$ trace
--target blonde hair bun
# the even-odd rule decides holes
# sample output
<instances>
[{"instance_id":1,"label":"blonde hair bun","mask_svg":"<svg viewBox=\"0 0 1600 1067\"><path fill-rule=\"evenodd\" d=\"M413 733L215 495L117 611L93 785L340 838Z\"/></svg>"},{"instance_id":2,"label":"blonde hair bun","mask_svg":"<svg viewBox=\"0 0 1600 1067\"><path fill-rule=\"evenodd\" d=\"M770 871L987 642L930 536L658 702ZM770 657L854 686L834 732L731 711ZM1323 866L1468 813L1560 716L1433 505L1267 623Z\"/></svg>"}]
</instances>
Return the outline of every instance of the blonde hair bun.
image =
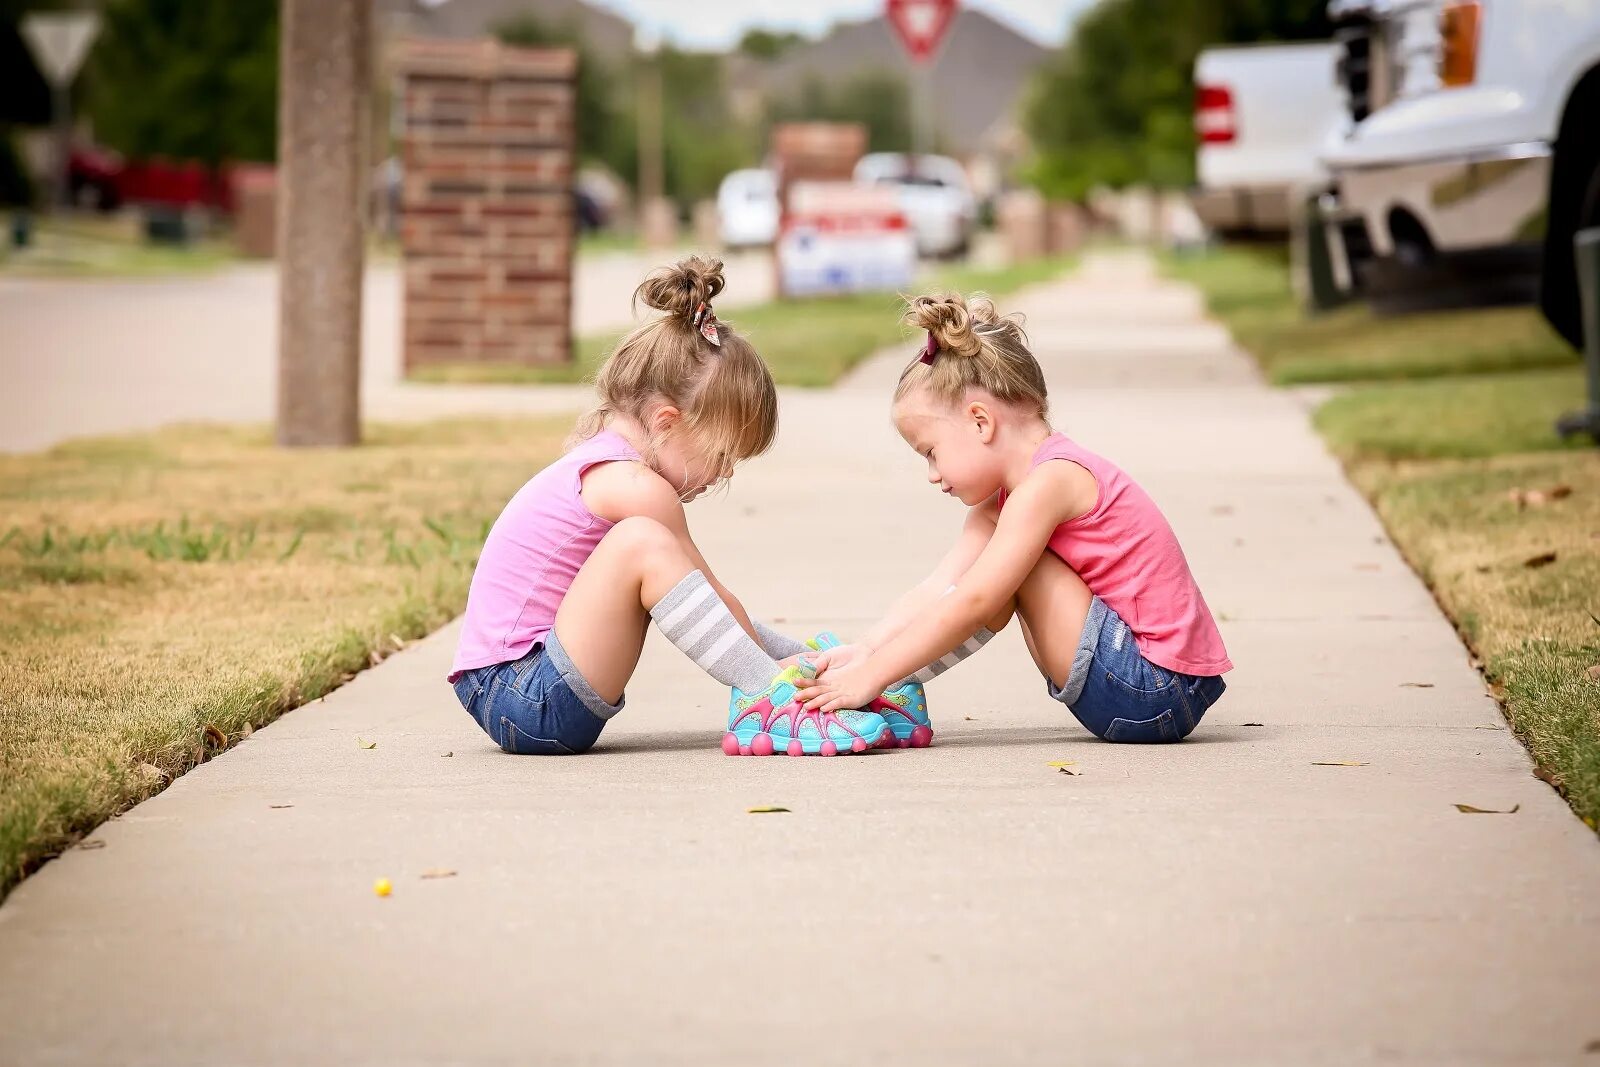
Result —
<instances>
[{"instance_id":1,"label":"blonde hair bun","mask_svg":"<svg viewBox=\"0 0 1600 1067\"><path fill-rule=\"evenodd\" d=\"M1043 372L1030 350L1019 316L1001 316L990 298L975 294L970 300L957 293L918 296L907 301L904 320L907 325L928 331L936 347L931 363L920 354L903 370L894 396L898 402L915 386L927 386L936 395L951 402L958 400L967 388L978 387L1003 400L1037 408L1041 419L1048 416L1048 400Z\"/></svg>"},{"instance_id":2,"label":"blonde hair bun","mask_svg":"<svg viewBox=\"0 0 1600 1067\"><path fill-rule=\"evenodd\" d=\"M692 254L674 264L653 269L635 290L634 301L673 316L691 317L702 303L710 303L725 288L724 265L720 259Z\"/></svg>"},{"instance_id":3,"label":"blonde hair bun","mask_svg":"<svg viewBox=\"0 0 1600 1067\"><path fill-rule=\"evenodd\" d=\"M983 349L977 327L998 325L1001 321L993 302L985 297L975 296L970 304L960 293L946 293L941 295L926 295L917 297L909 303L905 317L907 324L931 332L940 350L960 356L975 356Z\"/></svg>"}]
</instances>

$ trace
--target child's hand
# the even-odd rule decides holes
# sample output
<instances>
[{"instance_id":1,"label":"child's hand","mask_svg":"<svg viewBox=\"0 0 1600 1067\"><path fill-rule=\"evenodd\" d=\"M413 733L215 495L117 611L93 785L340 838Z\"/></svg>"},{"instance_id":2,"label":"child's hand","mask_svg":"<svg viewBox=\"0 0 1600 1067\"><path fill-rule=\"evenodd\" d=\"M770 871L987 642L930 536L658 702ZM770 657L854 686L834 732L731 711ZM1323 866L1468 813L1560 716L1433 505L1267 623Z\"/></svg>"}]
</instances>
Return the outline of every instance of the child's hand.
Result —
<instances>
[{"instance_id":1,"label":"child's hand","mask_svg":"<svg viewBox=\"0 0 1600 1067\"><path fill-rule=\"evenodd\" d=\"M811 656L811 663L816 667L818 675L826 675L830 669L835 669L865 660L871 653L871 648L863 644L846 644L833 647Z\"/></svg>"},{"instance_id":2,"label":"child's hand","mask_svg":"<svg viewBox=\"0 0 1600 1067\"><path fill-rule=\"evenodd\" d=\"M826 677L822 676L800 683L801 695L807 710L819 710L825 713L841 710L865 707L882 692L882 685L872 676L867 659L863 659L849 664L832 666Z\"/></svg>"}]
</instances>

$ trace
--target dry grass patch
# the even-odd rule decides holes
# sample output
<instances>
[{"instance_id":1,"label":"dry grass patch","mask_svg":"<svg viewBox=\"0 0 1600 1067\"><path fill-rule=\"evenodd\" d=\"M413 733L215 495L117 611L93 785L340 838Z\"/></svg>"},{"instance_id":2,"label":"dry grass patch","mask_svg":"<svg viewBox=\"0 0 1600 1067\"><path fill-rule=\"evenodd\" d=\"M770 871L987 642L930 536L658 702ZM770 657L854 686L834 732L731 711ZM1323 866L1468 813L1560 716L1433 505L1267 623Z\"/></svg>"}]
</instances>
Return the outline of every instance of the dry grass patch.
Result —
<instances>
[{"instance_id":1,"label":"dry grass patch","mask_svg":"<svg viewBox=\"0 0 1600 1067\"><path fill-rule=\"evenodd\" d=\"M336 686L350 674L445 622L460 610L481 540L511 492L556 454L570 422L460 421L369 429L368 443L356 450L278 450L264 430L186 427L137 436L78 441L38 455L0 457L0 756L0 892L99 822L150 794L224 744Z\"/></svg>"}]
</instances>

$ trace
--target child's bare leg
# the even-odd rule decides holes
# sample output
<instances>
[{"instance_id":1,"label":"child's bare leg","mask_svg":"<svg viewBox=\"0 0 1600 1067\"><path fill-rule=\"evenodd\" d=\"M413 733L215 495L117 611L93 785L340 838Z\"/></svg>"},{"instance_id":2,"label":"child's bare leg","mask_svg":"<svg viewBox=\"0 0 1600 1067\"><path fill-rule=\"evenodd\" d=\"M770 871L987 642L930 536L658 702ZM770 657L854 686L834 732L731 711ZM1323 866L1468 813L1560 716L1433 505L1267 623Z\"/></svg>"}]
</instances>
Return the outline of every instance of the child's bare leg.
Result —
<instances>
[{"instance_id":1,"label":"child's bare leg","mask_svg":"<svg viewBox=\"0 0 1600 1067\"><path fill-rule=\"evenodd\" d=\"M629 517L613 526L583 565L559 607L555 625L561 643L576 668L605 701L616 704L636 668L650 616L648 611L695 567L673 533L651 518Z\"/></svg>"},{"instance_id":2,"label":"child's bare leg","mask_svg":"<svg viewBox=\"0 0 1600 1067\"><path fill-rule=\"evenodd\" d=\"M1039 669L1059 688L1067 683L1093 596L1081 577L1051 551L1045 551L1019 589L1016 599L1017 614L1021 617L1024 636L1031 655Z\"/></svg>"}]
</instances>

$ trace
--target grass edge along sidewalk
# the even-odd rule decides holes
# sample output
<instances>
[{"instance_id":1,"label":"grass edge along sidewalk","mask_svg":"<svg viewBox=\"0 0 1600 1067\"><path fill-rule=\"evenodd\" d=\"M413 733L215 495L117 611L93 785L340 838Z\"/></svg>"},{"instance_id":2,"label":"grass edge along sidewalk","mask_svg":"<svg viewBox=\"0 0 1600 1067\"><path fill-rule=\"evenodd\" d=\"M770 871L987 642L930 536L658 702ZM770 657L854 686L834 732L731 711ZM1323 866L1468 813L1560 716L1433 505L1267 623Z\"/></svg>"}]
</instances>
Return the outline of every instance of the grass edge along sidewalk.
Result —
<instances>
[{"instance_id":1,"label":"grass edge along sidewalk","mask_svg":"<svg viewBox=\"0 0 1600 1067\"><path fill-rule=\"evenodd\" d=\"M765 303L733 308L719 315L749 338L771 368L779 386L824 387L832 384L861 361L906 337L898 321L903 307L900 294L885 292ZM442 384L546 384L588 380L628 330L622 329L576 338L574 363L554 368L482 363L443 364L419 368L410 374L411 381ZM997 268L942 266L919 278L913 289L917 292L951 289L965 293L979 291L997 296L1058 277L1072 267L1072 257L1056 257Z\"/></svg>"},{"instance_id":2,"label":"grass edge along sidewalk","mask_svg":"<svg viewBox=\"0 0 1600 1067\"><path fill-rule=\"evenodd\" d=\"M1199 286L1213 312L1277 382L1369 379L1322 404L1314 423L1475 656L1514 731L1529 749L1540 777L1556 788L1591 829L1600 823L1600 454L1591 443L1559 441L1552 428L1556 415L1581 403L1584 379L1575 354L1550 343L1549 330L1532 308L1483 309L1383 319L1361 308L1340 309L1329 317L1303 318L1292 298L1282 260L1255 250L1226 249L1215 255L1169 261L1169 273Z\"/></svg>"},{"instance_id":3,"label":"grass edge along sidewalk","mask_svg":"<svg viewBox=\"0 0 1600 1067\"><path fill-rule=\"evenodd\" d=\"M33 455L0 456L0 708L0 900L24 875L86 833L279 715L316 698L459 613L482 538L510 494L557 453L570 419L455 420L408 426L370 426L363 446L347 450L278 450L265 428L183 426L137 435L79 440ZM356 737L337 737L332 743L357 747Z\"/></svg>"}]
</instances>

